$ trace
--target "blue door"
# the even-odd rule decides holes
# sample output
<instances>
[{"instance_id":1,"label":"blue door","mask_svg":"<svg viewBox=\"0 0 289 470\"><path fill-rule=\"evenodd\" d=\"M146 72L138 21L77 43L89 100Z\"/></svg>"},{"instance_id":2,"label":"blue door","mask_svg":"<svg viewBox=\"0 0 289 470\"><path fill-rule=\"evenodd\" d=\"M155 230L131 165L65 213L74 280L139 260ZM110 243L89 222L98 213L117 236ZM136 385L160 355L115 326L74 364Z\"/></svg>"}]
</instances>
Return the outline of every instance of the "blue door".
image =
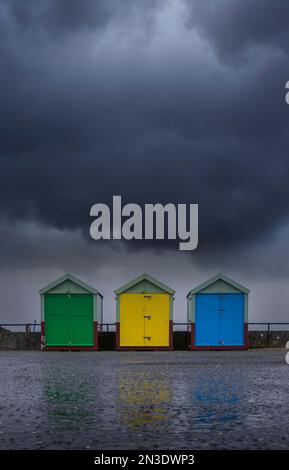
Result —
<instances>
[{"instance_id":1,"label":"blue door","mask_svg":"<svg viewBox=\"0 0 289 470\"><path fill-rule=\"evenodd\" d=\"M195 310L196 314L195 323L195 344L198 346L220 346L219 339L219 295L215 294L197 294L195 299L196 303Z\"/></svg>"},{"instance_id":2,"label":"blue door","mask_svg":"<svg viewBox=\"0 0 289 470\"><path fill-rule=\"evenodd\" d=\"M197 294L195 300L196 304L195 309L196 314L195 323L195 342L196 346L242 346L244 343L244 298L243 294Z\"/></svg>"},{"instance_id":3,"label":"blue door","mask_svg":"<svg viewBox=\"0 0 289 470\"><path fill-rule=\"evenodd\" d=\"M238 346L244 344L244 294L225 294L220 296L220 340L222 345L229 346Z\"/></svg>"}]
</instances>

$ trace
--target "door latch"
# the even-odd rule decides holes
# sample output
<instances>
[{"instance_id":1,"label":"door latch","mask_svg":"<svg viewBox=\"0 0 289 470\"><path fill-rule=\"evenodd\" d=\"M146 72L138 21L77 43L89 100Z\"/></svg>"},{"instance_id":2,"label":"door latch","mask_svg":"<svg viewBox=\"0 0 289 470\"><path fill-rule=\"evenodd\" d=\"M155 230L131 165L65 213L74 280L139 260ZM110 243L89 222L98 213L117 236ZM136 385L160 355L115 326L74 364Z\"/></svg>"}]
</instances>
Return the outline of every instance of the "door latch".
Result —
<instances>
[{"instance_id":1,"label":"door latch","mask_svg":"<svg viewBox=\"0 0 289 470\"><path fill-rule=\"evenodd\" d=\"M150 336L145 336L142 338L149 340L149 341L153 338Z\"/></svg>"}]
</instances>

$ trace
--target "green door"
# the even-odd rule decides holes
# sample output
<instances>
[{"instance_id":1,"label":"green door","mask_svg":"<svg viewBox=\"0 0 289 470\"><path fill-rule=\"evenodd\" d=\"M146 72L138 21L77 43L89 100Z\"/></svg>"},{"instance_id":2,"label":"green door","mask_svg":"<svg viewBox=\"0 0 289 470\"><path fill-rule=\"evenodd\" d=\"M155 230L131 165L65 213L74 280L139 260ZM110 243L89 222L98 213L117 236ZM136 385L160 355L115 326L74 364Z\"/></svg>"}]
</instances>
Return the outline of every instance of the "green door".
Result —
<instances>
[{"instance_id":1,"label":"green door","mask_svg":"<svg viewBox=\"0 0 289 470\"><path fill-rule=\"evenodd\" d=\"M70 338L69 331L69 297L65 294L50 294L45 296L45 330L46 344L49 346L69 345Z\"/></svg>"},{"instance_id":2,"label":"green door","mask_svg":"<svg viewBox=\"0 0 289 470\"><path fill-rule=\"evenodd\" d=\"M93 327L93 296L91 295L74 294L70 296L70 335L71 345L80 346L93 346L94 342Z\"/></svg>"},{"instance_id":3,"label":"green door","mask_svg":"<svg viewBox=\"0 0 289 470\"><path fill-rule=\"evenodd\" d=\"M45 297L45 334L47 346L93 346L94 342L93 325L93 295L81 294L47 294Z\"/></svg>"}]
</instances>

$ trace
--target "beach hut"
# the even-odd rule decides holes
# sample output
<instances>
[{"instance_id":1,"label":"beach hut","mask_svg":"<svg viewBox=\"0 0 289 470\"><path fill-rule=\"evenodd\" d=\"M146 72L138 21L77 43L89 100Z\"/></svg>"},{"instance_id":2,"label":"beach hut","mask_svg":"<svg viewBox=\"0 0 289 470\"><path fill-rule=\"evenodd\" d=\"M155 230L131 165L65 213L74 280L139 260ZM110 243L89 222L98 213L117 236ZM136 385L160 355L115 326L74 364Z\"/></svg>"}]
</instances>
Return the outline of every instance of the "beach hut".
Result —
<instances>
[{"instance_id":1,"label":"beach hut","mask_svg":"<svg viewBox=\"0 0 289 470\"><path fill-rule=\"evenodd\" d=\"M119 350L139 349L143 350L160 349L172 349L173 345L173 302L174 290L145 273L115 291L116 297L117 346Z\"/></svg>"},{"instance_id":2,"label":"beach hut","mask_svg":"<svg viewBox=\"0 0 289 470\"><path fill-rule=\"evenodd\" d=\"M245 287L226 276L222 274L219 274L191 290L187 296L187 306L188 320L191 330L190 348L193 350L212 349L246 349L248 340L248 296L249 290Z\"/></svg>"},{"instance_id":3,"label":"beach hut","mask_svg":"<svg viewBox=\"0 0 289 470\"><path fill-rule=\"evenodd\" d=\"M70 274L66 274L60 278L40 290L41 304L41 327L42 349L47 350L98 350L98 325L102 323L102 295L95 289Z\"/></svg>"}]
</instances>

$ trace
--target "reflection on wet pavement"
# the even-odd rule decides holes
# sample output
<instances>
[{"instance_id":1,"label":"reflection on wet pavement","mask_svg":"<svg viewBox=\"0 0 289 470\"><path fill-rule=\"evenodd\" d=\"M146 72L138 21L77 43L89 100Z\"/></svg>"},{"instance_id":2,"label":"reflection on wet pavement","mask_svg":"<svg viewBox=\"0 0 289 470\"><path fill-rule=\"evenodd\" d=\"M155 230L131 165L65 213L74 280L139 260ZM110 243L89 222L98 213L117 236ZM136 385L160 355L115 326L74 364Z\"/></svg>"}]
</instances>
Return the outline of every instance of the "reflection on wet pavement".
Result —
<instances>
[{"instance_id":1,"label":"reflection on wet pavement","mask_svg":"<svg viewBox=\"0 0 289 470\"><path fill-rule=\"evenodd\" d=\"M237 375L237 383L232 383L222 372L221 368L216 376L212 375L209 377L198 374L192 391L193 395L192 400L192 409L197 411L193 419L198 426L214 425L215 428L222 428L234 426L238 420L242 420L241 408L240 410L243 378Z\"/></svg>"},{"instance_id":2,"label":"reflection on wet pavement","mask_svg":"<svg viewBox=\"0 0 289 470\"><path fill-rule=\"evenodd\" d=\"M120 370L119 377L119 388L120 414L121 422L128 427L147 426L157 426L162 422L167 420L167 405L171 398L170 385L168 381L162 377L156 378L148 372L144 372L127 373L123 375Z\"/></svg>"},{"instance_id":3,"label":"reflection on wet pavement","mask_svg":"<svg viewBox=\"0 0 289 470\"><path fill-rule=\"evenodd\" d=\"M1 383L0 388L0 448L31 449L90 449L205 449L209 448L246 449L278 449L289 448L288 418L289 390L288 384L289 370L282 351L212 352L196 352L177 351L173 352L100 352L94 353L70 352L0 352Z\"/></svg>"}]
</instances>

